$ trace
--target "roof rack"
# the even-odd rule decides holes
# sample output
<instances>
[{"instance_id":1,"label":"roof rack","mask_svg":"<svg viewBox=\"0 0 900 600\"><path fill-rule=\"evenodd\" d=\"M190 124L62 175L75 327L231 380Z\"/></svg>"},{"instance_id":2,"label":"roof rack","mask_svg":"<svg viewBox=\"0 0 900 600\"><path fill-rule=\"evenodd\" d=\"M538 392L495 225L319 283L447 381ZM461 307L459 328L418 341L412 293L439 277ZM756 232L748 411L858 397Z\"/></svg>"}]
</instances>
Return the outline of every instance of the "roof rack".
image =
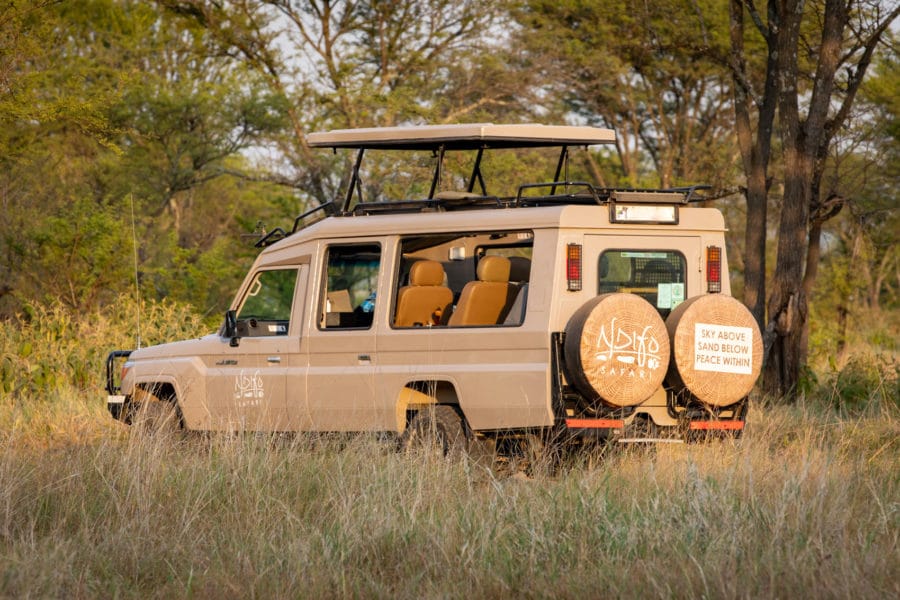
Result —
<instances>
[{"instance_id":1,"label":"roof rack","mask_svg":"<svg viewBox=\"0 0 900 600\"><path fill-rule=\"evenodd\" d=\"M312 147L345 148L358 150L341 211L349 214L354 194L358 197L358 204L364 204L360 175L361 162L367 149L392 150L430 150L437 159L427 200L435 199L442 173L445 153L449 151L478 151L465 192L473 194L477 182L483 196L489 196L481 169L484 150L493 149L559 147L561 151L554 179L558 180L568 157L569 147L615 143L615 134L611 129L577 126L551 126L536 124L505 124L477 123L469 124L350 129L312 133L307 136L307 142Z\"/></svg>"},{"instance_id":2,"label":"roof rack","mask_svg":"<svg viewBox=\"0 0 900 600\"><path fill-rule=\"evenodd\" d=\"M301 224L306 218L320 211L324 212L325 216L335 216L338 212L337 205L333 202L328 202L316 206L302 213L295 218L290 234L280 227L278 227L269 232L257 241L254 246L258 248L263 248L273 244L285 238L306 226Z\"/></svg>"},{"instance_id":3,"label":"roof rack","mask_svg":"<svg viewBox=\"0 0 900 600\"><path fill-rule=\"evenodd\" d=\"M599 188L587 182L555 181L520 185L516 196L509 198L486 196L464 192L443 192L429 199L358 203L350 211L341 211L333 201L311 208L295 218L291 231L287 232L281 228L275 228L254 244L259 249L280 241L311 223L302 223L306 218L321 211L327 216L353 216L431 212L448 212L460 210L515 208L561 205L652 204L684 205L709 199L698 195L697 191L710 189L710 185L699 185L662 189L612 188ZM526 190L550 188L550 194L530 196L525 195ZM562 188L564 193L556 193L557 188ZM578 188L576 192L568 191L572 188Z\"/></svg>"}]
</instances>

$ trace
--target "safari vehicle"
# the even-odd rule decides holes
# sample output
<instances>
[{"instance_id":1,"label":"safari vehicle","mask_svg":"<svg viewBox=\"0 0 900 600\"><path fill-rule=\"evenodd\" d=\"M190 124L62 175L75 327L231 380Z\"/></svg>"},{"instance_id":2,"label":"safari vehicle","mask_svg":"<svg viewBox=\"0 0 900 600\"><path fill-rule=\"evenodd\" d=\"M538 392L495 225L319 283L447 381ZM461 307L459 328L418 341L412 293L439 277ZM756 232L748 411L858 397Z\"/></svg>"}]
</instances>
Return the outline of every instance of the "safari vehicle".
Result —
<instances>
[{"instance_id":1,"label":"safari vehicle","mask_svg":"<svg viewBox=\"0 0 900 600\"><path fill-rule=\"evenodd\" d=\"M310 147L354 152L346 196L298 215L289 231L275 229L256 245L263 248L238 291L219 331L198 339L111 353L107 362L108 409L115 418L131 423L139 414L167 415L187 430L342 432L395 432L407 446L436 433L447 451L487 446L533 436L576 442L589 438L685 440L697 432L742 432L749 393L761 369L761 338L752 316L730 294L722 214L700 204L698 188L655 190L610 189L567 179L574 150L615 142L612 130L566 126L470 124L329 131L307 136ZM526 182L490 182L488 175L512 164L491 158L507 152L520 158L552 151L549 173ZM379 162L379 155L393 152L418 153L420 158L404 164ZM400 184L425 174L394 197Z\"/></svg>"}]
</instances>

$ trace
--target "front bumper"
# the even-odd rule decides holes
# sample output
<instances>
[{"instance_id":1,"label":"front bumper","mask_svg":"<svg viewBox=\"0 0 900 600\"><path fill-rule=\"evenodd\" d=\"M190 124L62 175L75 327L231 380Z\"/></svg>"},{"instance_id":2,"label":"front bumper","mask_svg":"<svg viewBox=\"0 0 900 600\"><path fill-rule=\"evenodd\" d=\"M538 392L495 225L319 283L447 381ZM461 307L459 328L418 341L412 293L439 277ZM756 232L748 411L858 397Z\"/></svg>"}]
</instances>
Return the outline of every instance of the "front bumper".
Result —
<instances>
[{"instance_id":1,"label":"front bumper","mask_svg":"<svg viewBox=\"0 0 900 600\"><path fill-rule=\"evenodd\" d=\"M124 420L124 409L126 396L122 395L107 395L107 408L112 417L117 420Z\"/></svg>"},{"instance_id":2,"label":"front bumper","mask_svg":"<svg viewBox=\"0 0 900 600\"><path fill-rule=\"evenodd\" d=\"M129 350L114 350L107 356L105 368L106 372L107 408L111 415L118 420L124 420L125 413L124 408L126 399L125 395L121 394L121 374L117 384L117 372L121 373L121 370L116 369L117 362L124 359L127 360L133 351Z\"/></svg>"}]
</instances>

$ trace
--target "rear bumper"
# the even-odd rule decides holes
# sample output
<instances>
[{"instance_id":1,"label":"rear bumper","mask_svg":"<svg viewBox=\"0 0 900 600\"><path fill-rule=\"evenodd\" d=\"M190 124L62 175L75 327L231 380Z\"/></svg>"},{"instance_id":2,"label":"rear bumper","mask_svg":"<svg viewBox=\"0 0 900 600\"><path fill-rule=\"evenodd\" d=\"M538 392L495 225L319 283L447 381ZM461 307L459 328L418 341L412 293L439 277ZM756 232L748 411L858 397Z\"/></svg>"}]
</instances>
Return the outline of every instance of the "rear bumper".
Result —
<instances>
[{"instance_id":1,"label":"rear bumper","mask_svg":"<svg viewBox=\"0 0 900 600\"><path fill-rule=\"evenodd\" d=\"M687 441L696 441L712 435L739 437L745 428L745 421L741 419L701 420L682 421L678 426L668 427L656 427L656 431L663 437L639 435L635 437L624 419L580 418L566 418L565 427L571 436L611 439L624 443L637 441L644 442L665 442L669 443Z\"/></svg>"}]
</instances>

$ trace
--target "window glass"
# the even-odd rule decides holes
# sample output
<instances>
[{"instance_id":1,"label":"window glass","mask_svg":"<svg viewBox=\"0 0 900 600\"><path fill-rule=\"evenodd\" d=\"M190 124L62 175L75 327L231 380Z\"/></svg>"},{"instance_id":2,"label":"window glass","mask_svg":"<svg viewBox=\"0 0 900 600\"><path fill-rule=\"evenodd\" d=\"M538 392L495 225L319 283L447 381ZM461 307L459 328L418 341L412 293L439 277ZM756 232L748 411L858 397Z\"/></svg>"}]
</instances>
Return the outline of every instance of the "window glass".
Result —
<instances>
[{"instance_id":1,"label":"window glass","mask_svg":"<svg viewBox=\"0 0 900 600\"><path fill-rule=\"evenodd\" d=\"M326 329L339 328L368 328L372 325L376 301L376 294L380 261L380 246L376 244L331 247L328 251L326 273L326 287L323 300L324 306L323 319L319 326Z\"/></svg>"},{"instance_id":2,"label":"window glass","mask_svg":"<svg viewBox=\"0 0 900 600\"><path fill-rule=\"evenodd\" d=\"M237 315L240 336L258 336L287 335L297 276L297 269L265 270L257 274Z\"/></svg>"},{"instance_id":3,"label":"window glass","mask_svg":"<svg viewBox=\"0 0 900 600\"><path fill-rule=\"evenodd\" d=\"M686 292L685 281L686 266L684 256L679 252L668 250L610 250L602 253L599 262L598 293L624 292L637 294L649 301L665 317L680 303L684 301Z\"/></svg>"}]
</instances>

